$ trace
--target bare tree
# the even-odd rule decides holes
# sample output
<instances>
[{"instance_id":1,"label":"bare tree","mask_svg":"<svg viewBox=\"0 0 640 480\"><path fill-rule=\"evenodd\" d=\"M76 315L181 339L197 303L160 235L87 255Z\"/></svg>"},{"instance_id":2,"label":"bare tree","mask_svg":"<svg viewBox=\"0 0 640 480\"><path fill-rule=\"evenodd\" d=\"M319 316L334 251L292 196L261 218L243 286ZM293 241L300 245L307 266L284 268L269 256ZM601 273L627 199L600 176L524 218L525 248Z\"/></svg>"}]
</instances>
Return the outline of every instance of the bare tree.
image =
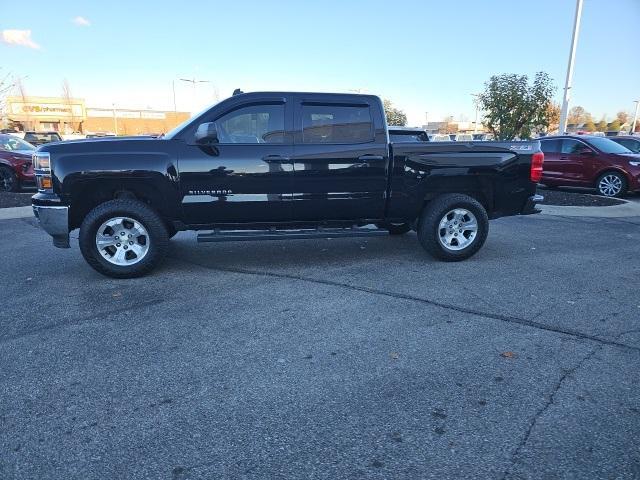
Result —
<instances>
[{"instance_id":1,"label":"bare tree","mask_svg":"<svg viewBox=\"0 0 640 480\"><path fill-rule=\"evenodd\" d=\"M73 98L68 80L65 78L62 84L62 96L65 103L69 108L70 114L71 126L73 133L79 130L79 125L76 125L76 118L74 112L74 103Z\"/></svg>"},{"instance_id":2,"label":"bare tree","mask_svg":"<svg viewBox=\"0 0 640 480\"><path fill-rule=\"evenodd\" d=\"M24 85L21 79L16 79L14 83L16 89L23 103L26 104L28 99ZM27 120L24 122L23 126L24 130L29 130L35 128L30 118L30 112L28 108L24 109L24 114Z\"/></svg>"}]
</instances>

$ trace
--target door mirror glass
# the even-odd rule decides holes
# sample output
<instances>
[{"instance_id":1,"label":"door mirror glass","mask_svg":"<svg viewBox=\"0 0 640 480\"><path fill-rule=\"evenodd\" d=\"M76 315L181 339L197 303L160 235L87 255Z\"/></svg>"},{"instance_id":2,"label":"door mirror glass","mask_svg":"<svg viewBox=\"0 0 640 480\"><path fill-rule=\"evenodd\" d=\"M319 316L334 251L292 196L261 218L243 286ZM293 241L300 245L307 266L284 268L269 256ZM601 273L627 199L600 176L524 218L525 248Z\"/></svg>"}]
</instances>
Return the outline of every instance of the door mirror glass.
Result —
<instances>
[{"instance_id":1,"label":"door mirror glass","mask_svg":"<svg viewBox=\"0 0 640 480\"><path fill-rule=\"evenodd\" d=\"M215 122L207 122L199 125L195 133L195 142L198 144L205 144L218 143L218 136L217 127Z\"/></svg>"}]
</instances>

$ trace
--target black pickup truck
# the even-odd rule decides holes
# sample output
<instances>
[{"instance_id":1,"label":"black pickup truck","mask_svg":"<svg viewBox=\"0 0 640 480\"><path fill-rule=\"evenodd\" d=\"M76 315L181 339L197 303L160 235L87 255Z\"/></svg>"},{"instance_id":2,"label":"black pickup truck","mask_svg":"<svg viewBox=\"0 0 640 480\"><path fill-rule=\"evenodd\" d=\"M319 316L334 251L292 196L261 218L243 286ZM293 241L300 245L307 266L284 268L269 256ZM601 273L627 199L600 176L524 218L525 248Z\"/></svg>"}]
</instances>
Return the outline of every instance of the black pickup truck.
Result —
<instances>
[{"instance_id":1,"label":"black pickup truck","mask_svg":"<svg viewBox=\"0 0 640 480\"><path fill-rule=\"evenodd\" d=\"M96 270L111 277L124 278L144 275L157 265L168 251L168 240L180 230L198 230L198 242L316 238L402 234L414 229L422 246L436 258L451 261L466 259L479 250L488 235L488 219L503 216L536 213L536 184L542 172L543 155L538 142L391 143L381 100L372 95L272 92L234 94L160 138L139 137L81 140L41 146L33 156L39 192L32 199L34 213L57 247L69 248L69 231L79 228L79 245L84 258Z\"/></svg>"}]
</instances>

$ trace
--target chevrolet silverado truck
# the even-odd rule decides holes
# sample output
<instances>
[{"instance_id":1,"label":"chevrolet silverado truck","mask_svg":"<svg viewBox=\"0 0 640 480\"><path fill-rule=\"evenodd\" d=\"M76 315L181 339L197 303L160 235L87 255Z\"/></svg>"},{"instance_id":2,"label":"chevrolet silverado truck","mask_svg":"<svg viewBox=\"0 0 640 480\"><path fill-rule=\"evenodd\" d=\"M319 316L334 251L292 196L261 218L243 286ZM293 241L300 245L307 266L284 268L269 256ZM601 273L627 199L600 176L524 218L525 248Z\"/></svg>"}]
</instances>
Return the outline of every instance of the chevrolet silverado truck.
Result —
<instances>
[{"instance_id":1,"label":"chevrolet silverado truck","mask_svg":"<svg viewBox=\"0 0 640 480\"><path fill-rule=\"evenodd\" d=\"M414 229L422 246L435 257L449 262L469 258L479 250L487 237L490 219L502 216L537 213L536 183L541 179L544 156L538 142L391 143L381 100L373 95L273 92L239 93L202 112L162 137L114 137L43 145L33 154L38 190L32 200L34 213L56 247L69 248L69 232L79 228L79 247L88 264L102 274L117 278L140 277L155 268L167 253L169 239L179 231L195 230L199 242L328 238L403 234Z\"/></svg>"}]
</instances>

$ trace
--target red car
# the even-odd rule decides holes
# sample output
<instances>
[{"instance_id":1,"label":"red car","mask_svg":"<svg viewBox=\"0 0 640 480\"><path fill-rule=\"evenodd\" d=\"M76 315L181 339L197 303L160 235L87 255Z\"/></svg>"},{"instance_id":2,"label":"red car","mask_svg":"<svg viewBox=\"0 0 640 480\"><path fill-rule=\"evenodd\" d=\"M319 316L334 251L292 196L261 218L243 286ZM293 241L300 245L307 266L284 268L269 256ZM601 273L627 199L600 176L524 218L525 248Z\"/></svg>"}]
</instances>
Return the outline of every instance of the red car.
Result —
<instances>
[{"instance_id":1,"label":"red car","mask_svg":"<svg viewBox=\"0 0 640 480\"><path fill-rule=\"evenodd\" d=\"M34 146L17 137L6 134L0 134L0 191L13 192L17 191L25 184L34 184L35 180L32 162L32 151L36 149Z\"/></svg>"},{"instance_id":2,"label":"red car","mask_svg":"<svg viewBox=\"0 0 640 480\"><path fill-rule=\"evenodd\" d=\"M629 191L640 191L640 154L635 154L627 148L607 138L585 135L580 136L559 136L545 137L540 139L542 150L545 154L544 167L541 183L551 187L564 186L590 187L595 188L601 195L613 197L622 197Z\"/></svg>"}]
</instances>

